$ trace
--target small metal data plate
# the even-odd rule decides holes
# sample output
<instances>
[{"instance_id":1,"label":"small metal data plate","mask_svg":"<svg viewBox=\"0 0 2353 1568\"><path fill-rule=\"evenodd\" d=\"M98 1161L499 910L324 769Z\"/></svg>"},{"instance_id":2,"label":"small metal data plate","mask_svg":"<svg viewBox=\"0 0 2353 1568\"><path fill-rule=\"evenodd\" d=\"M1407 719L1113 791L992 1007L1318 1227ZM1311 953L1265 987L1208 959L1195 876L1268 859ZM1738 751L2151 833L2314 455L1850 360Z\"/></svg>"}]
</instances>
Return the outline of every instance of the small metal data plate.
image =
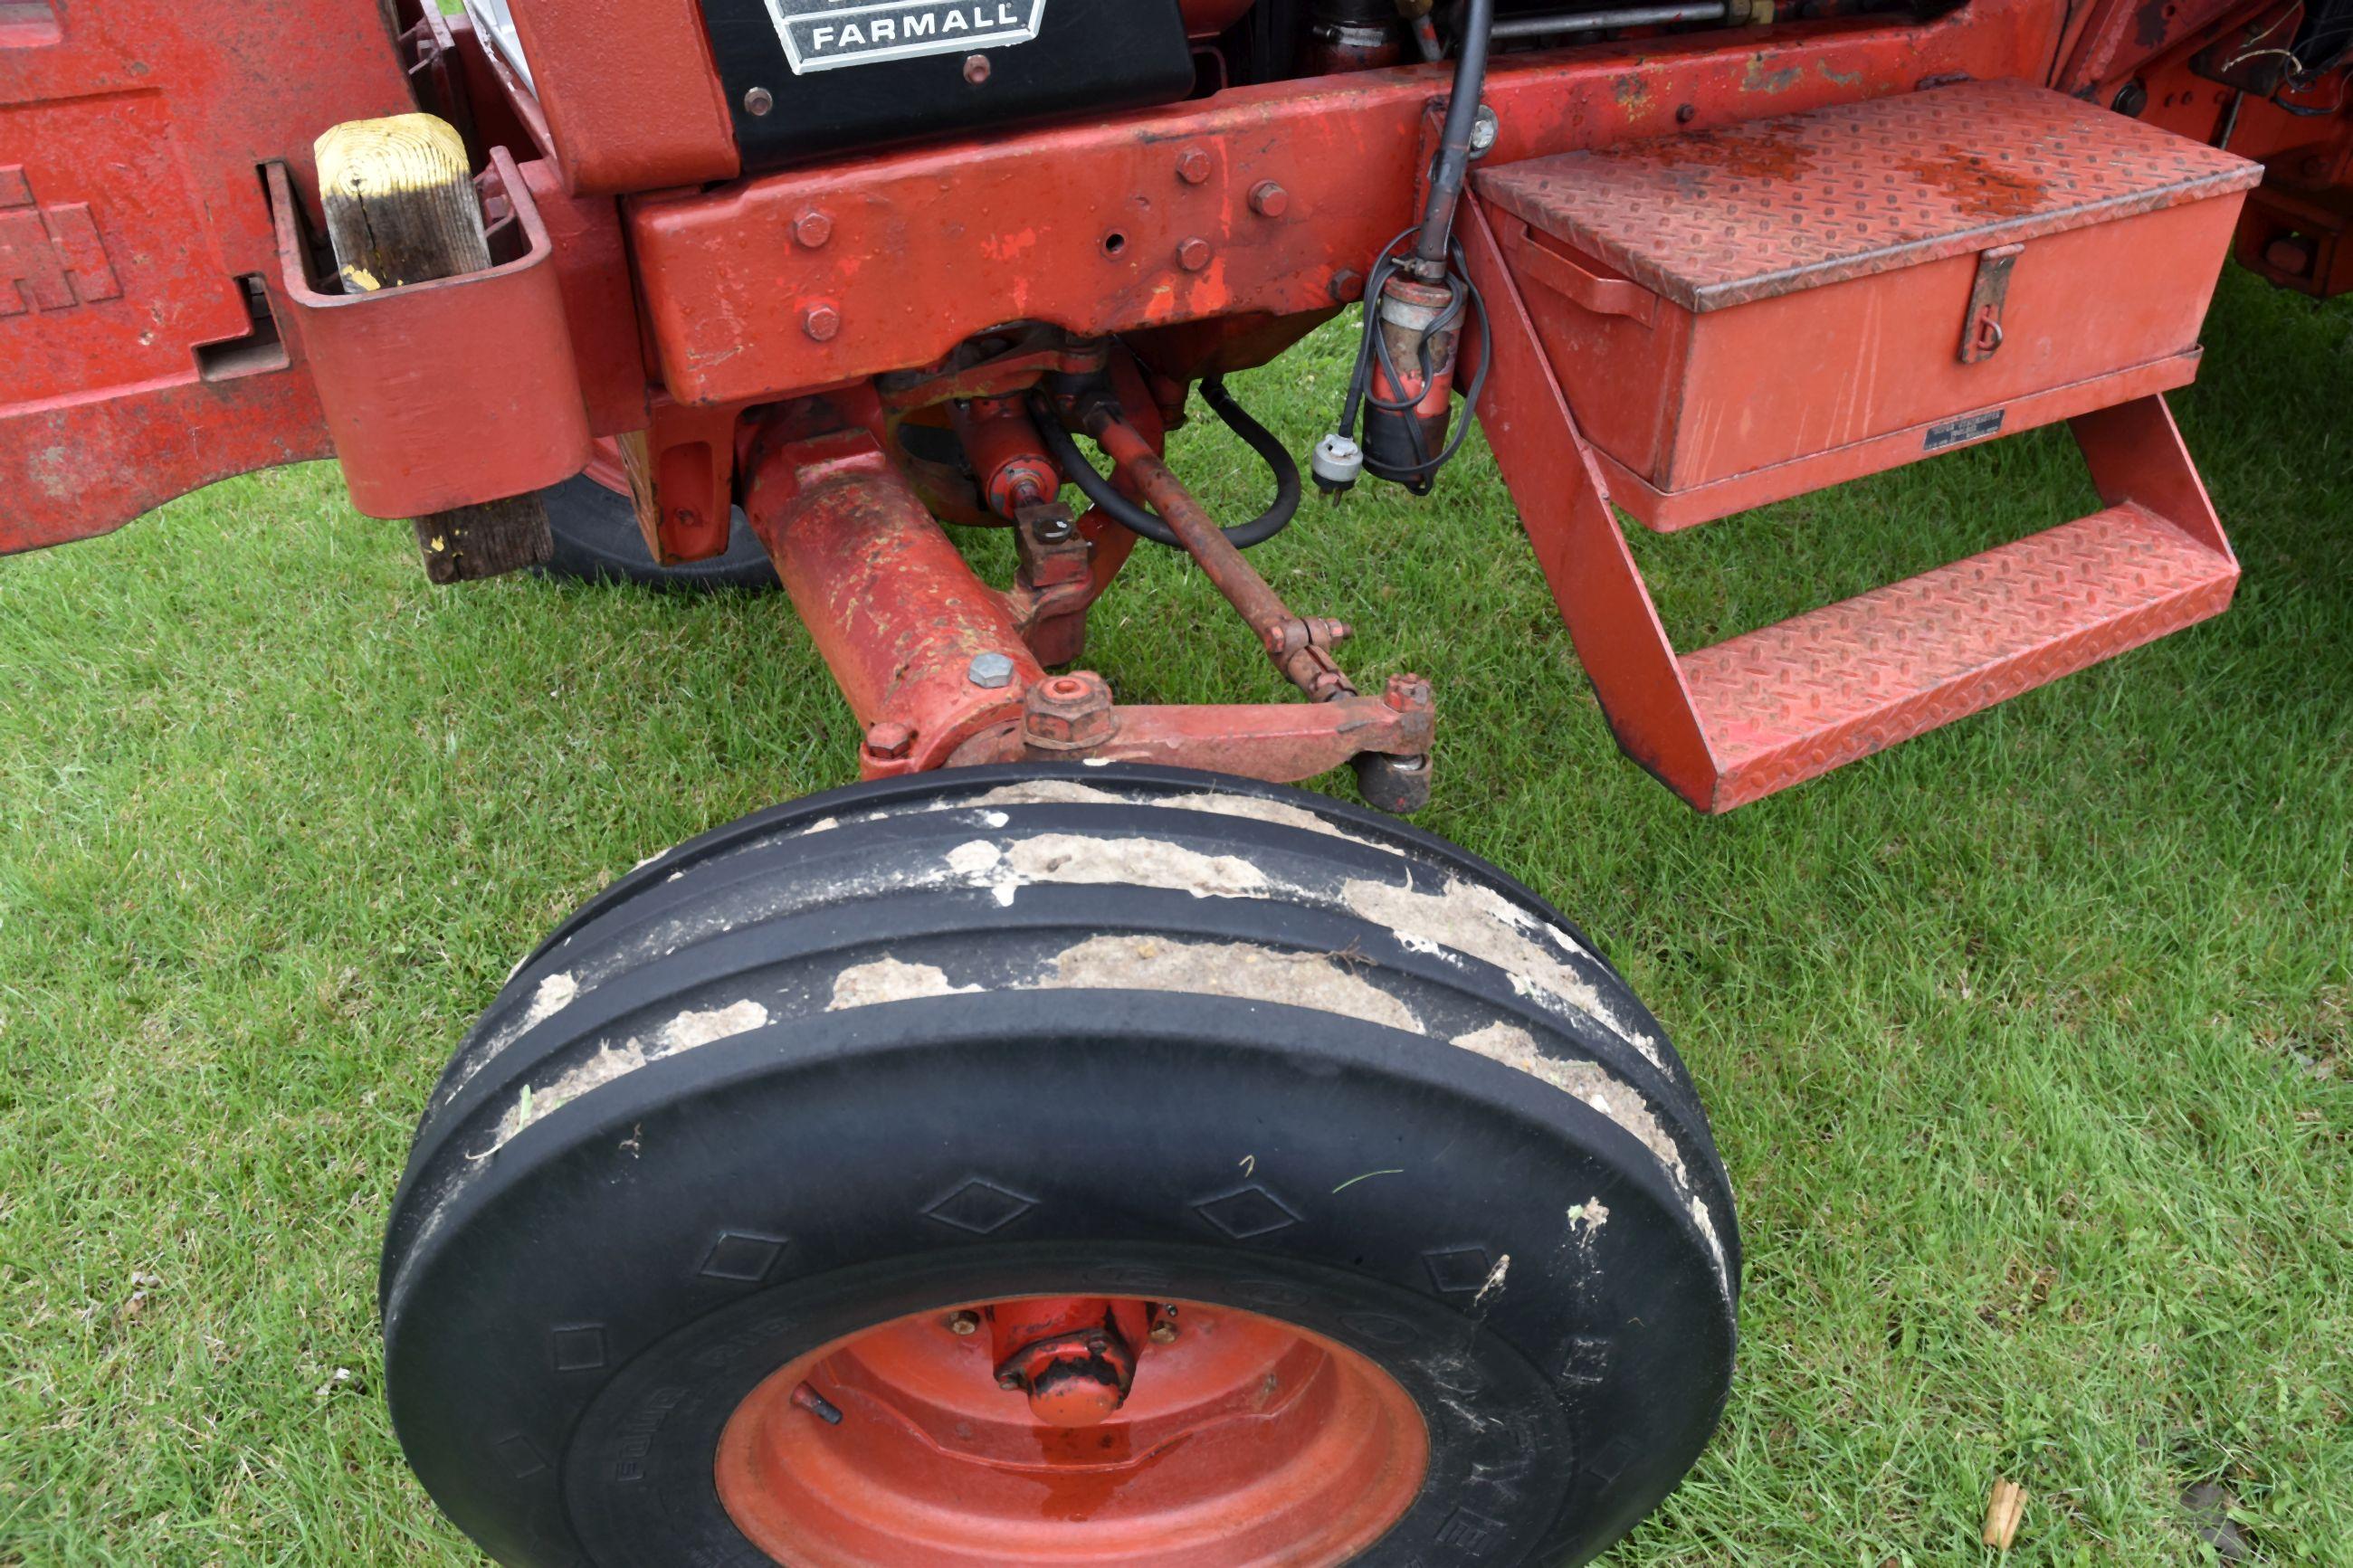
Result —
<instances>
[{"instance_id":1,"label":"small metal data plate","mask_svg":"<svg viewBox=\"0 0 2353 1568\"><path fill-rule=\"evenodd\" d=\"M766 0L793 75L954 52L967 53L1029 43L1038 38L1049 0Z\"/></svg>"},{"instance_id":2,"label":"small metal data plate","mask_svg":"<svg viewBox=\"0 0 2353 1568\"><path fill-rule=\"evenodd\" d=\"M1925 434L1924 452L1935 452L2000 434L2004 423L2006 409L1996 408L1957 417L1931 426Z\"/></svg>"}]
</instances>

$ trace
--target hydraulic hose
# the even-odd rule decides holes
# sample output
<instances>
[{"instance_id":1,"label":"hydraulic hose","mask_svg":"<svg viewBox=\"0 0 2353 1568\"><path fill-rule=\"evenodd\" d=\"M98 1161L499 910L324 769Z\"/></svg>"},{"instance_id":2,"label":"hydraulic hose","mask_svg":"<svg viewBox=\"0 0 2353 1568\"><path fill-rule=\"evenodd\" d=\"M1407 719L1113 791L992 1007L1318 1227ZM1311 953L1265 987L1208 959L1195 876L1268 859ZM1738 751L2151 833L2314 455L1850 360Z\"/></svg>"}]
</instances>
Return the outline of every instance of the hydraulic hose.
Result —
<instances>
[{"instance_id":1,"label":"hydraulic hose","mask_svg":"<svg viewBox=\"0 0 2353 1568\"><path fill-rule=\"evenodd\" d=\"M1220 376L1210 375L1199 384L1203 397L1219 418L1262 458L1276 479L1277 494L1271 507L1251 521L1220 530L1236 547L1247 549L1271 538L1290 523L1302 498L1301 476L1295 462L1279 439L1244 410L1225 388ZM1038 426L1049 455L1089 500L1113 520L1148 540L1179 548L1182 542L1162 519L1115 488L1079 450L1051 404L1040 394L1034 398Z\"/></svg>"},{"instance_id":2,"label":"hydraulic hose","mask_svg":"<svg viewBox=\"0 0 2353 1568\"><path fill-rule=\"evenodd\" d=\"M1447 264L1454 214L1466 181L1472 140L1477 123L1493 23L1493 0L1469 0L1460 35L1453 86L1413 256L1434 273Z\"/></svg>"}]
</instances>

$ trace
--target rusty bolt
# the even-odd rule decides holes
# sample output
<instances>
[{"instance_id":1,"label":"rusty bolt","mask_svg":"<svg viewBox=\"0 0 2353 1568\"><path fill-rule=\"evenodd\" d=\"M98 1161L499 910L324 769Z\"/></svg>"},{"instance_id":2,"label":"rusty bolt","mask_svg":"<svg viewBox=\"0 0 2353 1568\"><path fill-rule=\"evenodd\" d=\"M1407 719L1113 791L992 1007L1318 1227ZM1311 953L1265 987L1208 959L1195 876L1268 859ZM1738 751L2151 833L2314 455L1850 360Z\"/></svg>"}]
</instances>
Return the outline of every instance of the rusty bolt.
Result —
<instances>
[{"instance_id":1,"label":"rusty bolt","mask_svg":"<svg viewBox=\"0 0 2353 1568\"><path fill-rule=\"evenodd\" d=\"M1365 280L1361 274L1352 269L1344 268L1334 274L1327 287L1329 297L1336 303L1345 303L1360 299L1364 293Z\"/></svg>"},{"instance_id":2,"label":"rusty bolt","mask_svg":"<svg viewBox=\"0 0 2353 1568\"><path fill-rule=\"evenodd\" d=\"M878 758L893 760L905 757L911 750L916 733L912 727L901 721L885 721L875 724L867 731L864 742L866 750Z\"/></svg>"},{"instance_id":3,"label":"rusty bolt","mask_svg":"<svg viewBox=\"0 0 2353 1568\"><path fill-rule=\"evenodd\" d=\"M811 340L820 342L829 342L838 335L841 325L840 314L837 307L828 301L816 301L804 308L803 321L805 332Z\"/></svg>"},{"instance_id":4,"label":"rusty bolt","mask_svg":"<svg viewBox=\"0 0 2353 1568\"><path fill-rule=\"evenodd\" d=\"M1190 272L1198 272L1208 265L1213 254L1211 245L1206 240L1196 236L1184 240L1177 248L1177 260L1182 268Z\"/></svg>"},{"instance_id":5,"label":"rusty bolt","mask_svg":"<svg viewBox=\"0 0 2353 1568\"><path fill-rule=\"evenodd\" d=\"M829 215L820 210L813 209L801 214L795 219L792 230L795 240L802 247L814 249L825 246L832 236L833 223Z\"/></svg>"},{"instance_id":6,"label":"rusty bolt","mask_svg":"<svg viewBox=\"0 0 2353 1568\"><path fill-rule=\"evenodd\" d=\"M744 100L744 106L747 113L754 117L764 117L771 111L774 102L773 96L769 90L763 87L754 87L747 91Z\"/></svg>"},{"instance_id":7,"label":"rusty bolt","mask_svg":"<svg viewBox=\"0 0 2353 1568\"><path fill-rule=\"evenodd\" d=\"M1385 704L1394 710L1407 712L1429 710L1432 704L1430 683L1426 679L1410 673L1401 673L1389 676L1384 696Z\"/></svg>"},{"instance_id":8,"label":"rusty bolt","mask_svg":"<svg viewBox=\"0 0 2353 1568\"><path fill-rule=\"evenodd\" d=\"M1083 671L1050 678L1030 688L1025 697L1024 740L1029 746L1050 751L1078 751L1098 745L1111 737L1118 726L1109 686L1099 675Z\"/></svg>"},{"instance_id":9,"label":"rusty bolt","mask_svg":"<svg viewBox=\"0 0 2353 1568\"><path fill-rule=\"evenodd\" d=\"M1194 148L1186 151L1178 156L1176 166L1176 172L1181 180L1187 184L1198 185L1207 182L1212 171L1211 158L1204 150Z\"/></svg>"},{"instance_id":10,"label":"rusty bolt","mask_svg":"<svg viewBox=\"0 0 2353 1568\"><path fill-rule=\"evenodd\" d=\"M945 1325L952 1333L960 1337L968 1337L976 1332L980 1325L980 1319L976 1312L967 1310L952 1312L945 1321Z\"/></svg>"},{"instance_id":11,"label":"rusty bolt","mask_svg":"<svg viewBox=\"0 0 2353 1568\"><path fill-rule=\"evenodd\" d=\"M1253 211L1262 217L1274 218L1282 216L1288 208L1288 195L1282 186L1272 181L1265 181L1255 186L1250 195L1250 204Z\"/></svg>"},{"instance_id":12,"label":"rusty bolt","mask_svg":"<svg viewBox=\"0 0 2353 1568\"><path fill-rule=\"evenodd\" d=\"M963 65L963 77L967 83L976 87L988 80L992 72L992 64L985 54L975 54L967 57Z\"/></svg>"},{"instance_id":13,"label":"rusty bolt","mask_svg":"<svg viewBox=\"0 0 2353 1568\"><path fill-rule=\"evenodd\" d=\"M1154 1344L1164 1345L1173 1343L1178 1336L1177 1326L1172 1321L1163 1321L1155 1323L1149 1331L1149 1339Z\"/></svg>"}]
</instances>

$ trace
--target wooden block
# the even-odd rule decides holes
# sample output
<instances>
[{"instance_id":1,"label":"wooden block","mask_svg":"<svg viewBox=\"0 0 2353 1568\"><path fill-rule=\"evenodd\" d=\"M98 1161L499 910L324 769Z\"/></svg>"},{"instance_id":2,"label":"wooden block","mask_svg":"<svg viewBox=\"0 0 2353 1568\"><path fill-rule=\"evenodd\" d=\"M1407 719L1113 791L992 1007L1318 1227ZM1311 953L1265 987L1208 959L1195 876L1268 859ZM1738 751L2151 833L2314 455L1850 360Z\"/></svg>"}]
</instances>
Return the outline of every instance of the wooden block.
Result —
<instances>
[{"instance_id":1,"label":"wooden block","mask_svg":"<svg viewBox=\"0 0 2353 1568\"><path fill-rule=\"evenodd\" d=\"M493 262L463 140L453 127L431 114L411 114L338 124L314 143L327 229L345 292L366 293L487 270ZM447 584L498 575L550 559L553 538L543 501L533 493L415 519L416 532L429 581Z\"/></svg>"},{"instance_id":2,"label":"wooden block","mask_svg":"<svg viewBox=\"0 0 2353 1568\"><path fill-rule=\"evenodd\" d=\"M1982 1534L1982 1544L2005 1552L2011 1547L2022 1520L2027 1495L2020 1483L1998 1478L1990 1495Z\"/></svg>"}]
</instances>

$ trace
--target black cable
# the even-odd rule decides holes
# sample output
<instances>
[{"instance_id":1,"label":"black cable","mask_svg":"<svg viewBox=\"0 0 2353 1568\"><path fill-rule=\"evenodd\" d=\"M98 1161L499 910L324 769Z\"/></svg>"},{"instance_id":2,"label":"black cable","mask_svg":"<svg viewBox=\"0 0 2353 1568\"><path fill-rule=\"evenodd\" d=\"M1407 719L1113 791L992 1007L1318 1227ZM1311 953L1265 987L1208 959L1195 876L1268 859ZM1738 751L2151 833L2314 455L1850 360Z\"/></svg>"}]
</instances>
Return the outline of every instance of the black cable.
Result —
<instances>
[{"instance_id":1,"label":"black cable","mask_svg":"<svg viewBox=\"0 0 2353 1568\"><path fill-rule=\"evenodd\" d=\"M1302 498L1301 475L1294 460L1277 437L1250 415L1227 391L1220 376L1212 374L1199 384L1203 397L1219 418L1264 461L1276 477L1277 495L1267 510L1249 521L1221 530L1236 548L1250 549L1280 532L1293 519ZM1033 412L1050 457L1091 501L1113 520L1146 539L1181 549L1181 541L1157 515L1115 489L1087 459L1066 431L1052 403L1041 393L1033 395Z\"/></svg>"},{"instance_id":2,"label":"black cable","mask_svg":"<svg viewBox=\"0 0 2353 1568\"><path fill-rule=\"evenodd\" d=\"M1448 258L1453 216L1467 177L1471 142L1478 121L1493 19L1493 0L1469 0L1458 42L1454 81L1416 247L1416 258L1433 270Z\"/></svg>"}]
</instances>

